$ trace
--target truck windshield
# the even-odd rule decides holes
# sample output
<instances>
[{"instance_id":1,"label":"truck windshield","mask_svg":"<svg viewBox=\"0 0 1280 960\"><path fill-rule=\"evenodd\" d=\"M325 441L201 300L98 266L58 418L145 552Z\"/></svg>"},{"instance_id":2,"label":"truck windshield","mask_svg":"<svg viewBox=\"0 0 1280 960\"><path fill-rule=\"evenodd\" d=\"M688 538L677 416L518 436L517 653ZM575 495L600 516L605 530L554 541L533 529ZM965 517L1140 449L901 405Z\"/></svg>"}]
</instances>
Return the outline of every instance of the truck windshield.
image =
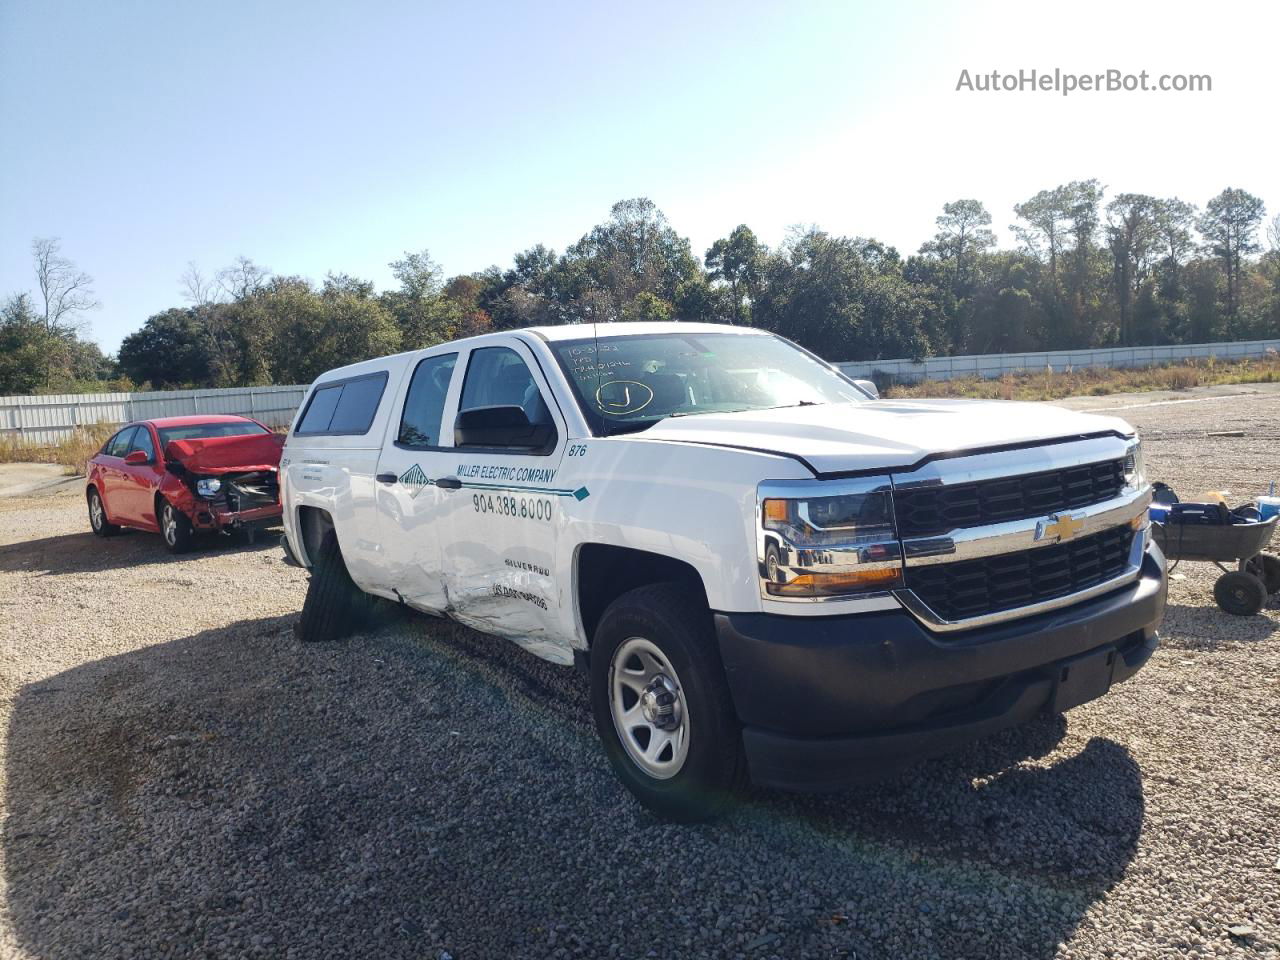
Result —
<instances>
[{"instance_id":1,"label":"truck windshield","mask_svg":"<svg viewBox=\"0 0 1280 960\"><path fill-rule=\"evenodd\" d=\"M771 335L741 334L690 334L667 333L578 339L550 344L594 433L611 434L641 430L666 417L755 410L804 405L866 401L867 396L841 375L787 341Z\"/></svg>"}]
</instances>

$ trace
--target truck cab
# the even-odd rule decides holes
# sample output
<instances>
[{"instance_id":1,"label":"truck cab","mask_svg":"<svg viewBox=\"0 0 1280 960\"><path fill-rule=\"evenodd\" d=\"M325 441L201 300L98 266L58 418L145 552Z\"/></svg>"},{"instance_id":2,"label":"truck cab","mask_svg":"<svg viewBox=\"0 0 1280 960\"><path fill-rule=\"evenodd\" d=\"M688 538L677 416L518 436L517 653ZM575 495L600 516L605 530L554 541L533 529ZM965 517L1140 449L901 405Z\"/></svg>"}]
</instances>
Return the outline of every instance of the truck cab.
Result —
<instances>
[{"instance_id":1,"label":"truck cab","mask_svg":"<svg viewBox=\"0 0 1280 960\"><path fill-rule=\"evenodd\" d=\"M1164 560L1150 536L1141 445L1128 423L1034 403L887 400L787 340L752 328L682 323L551 326L495 333L335 369L313 383L289 433L279 468L287 552L313 573L299 629L305 640L328 640L356 630L373 596L510 639L539 657L588 670L596 725L614 770L643 803L669 817L694 820L719 812L747 782L793 789L833 789L948 749L1003 727L1094 699L1138 671L1154 651L1165 600Z\"/></svg>"}]
</instances>

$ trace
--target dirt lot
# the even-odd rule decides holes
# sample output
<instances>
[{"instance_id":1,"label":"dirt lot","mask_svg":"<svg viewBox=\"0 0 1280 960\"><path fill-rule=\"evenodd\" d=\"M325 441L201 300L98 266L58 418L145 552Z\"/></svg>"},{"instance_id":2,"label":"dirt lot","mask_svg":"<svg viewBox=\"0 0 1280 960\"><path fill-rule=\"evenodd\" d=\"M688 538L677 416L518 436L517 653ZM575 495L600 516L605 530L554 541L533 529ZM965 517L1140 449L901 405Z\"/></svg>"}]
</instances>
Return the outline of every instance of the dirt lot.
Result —
<instances>
[{"instance_id":1,"label":"dirt lot","mask_svg":"<svg viewBox=\"0 0 1280 960\"><path fill-rule=\"evenodd\" d=\"M1280 957L1280 608L1240 621L1213 608L1211 567L1185 565L1173 583L1163 646L1145 672L1101 701L988 741L887 783L827 798L756 794L726 821L694 827L667 826L644 813L614 780L593 737L582 679L502 644L423 618L393 619L373 633L339 645L305 648L291 637L306 576L281 564L277 547L222 545L171 560L153 535L94 539L76 494L0 501L0 717L4 811L1 957L621 957ZM1122 413L1146 432L1150 471L1188 497L1213 488L1251 494L1280 472L1280 393L1125 408Z\"/></svg>"}]
</instances>

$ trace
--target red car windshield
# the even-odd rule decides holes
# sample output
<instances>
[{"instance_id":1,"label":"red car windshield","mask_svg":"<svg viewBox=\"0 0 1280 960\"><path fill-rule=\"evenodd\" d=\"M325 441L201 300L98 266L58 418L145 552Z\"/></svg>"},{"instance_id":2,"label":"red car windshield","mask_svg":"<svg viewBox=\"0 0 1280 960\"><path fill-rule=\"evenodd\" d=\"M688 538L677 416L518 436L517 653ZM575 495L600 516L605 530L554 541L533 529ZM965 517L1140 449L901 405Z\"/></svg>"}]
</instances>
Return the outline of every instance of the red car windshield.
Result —
<instances>
[{"instance_id":1,"label":"red car windshield","mask_svg":"<svg viewBox=\"0 0 1280 960\"><path fill-rule=\"evenodd\" d=\"M236 421L234 422L217 422L190 424L179 426L158 428L162 448L174 440L204 439L233 436L260 435L271 432L258 424L248 421Z\"/></svg>"}]
</instances>

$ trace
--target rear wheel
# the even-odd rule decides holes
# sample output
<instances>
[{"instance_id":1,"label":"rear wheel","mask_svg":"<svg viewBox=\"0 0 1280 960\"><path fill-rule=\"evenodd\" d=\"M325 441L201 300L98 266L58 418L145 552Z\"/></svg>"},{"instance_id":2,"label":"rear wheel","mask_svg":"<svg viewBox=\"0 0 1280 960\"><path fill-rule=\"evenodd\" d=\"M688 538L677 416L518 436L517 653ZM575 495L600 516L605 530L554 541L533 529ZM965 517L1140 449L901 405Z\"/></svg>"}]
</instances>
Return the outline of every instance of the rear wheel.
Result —
<instances>
[{"instance_id":1,"label":"rear wheel","mask_svg":"<svg viewBox=\"0 0 1280 960\"><path fill-rule=\"evenodd\" d=\"M92 529L95 534L102 537L107 537L115 535L120 531L120 527L108 521L103 501L97 489L91 487L87 496L89 517Z\"/></svg>"},{"instance_id":2,"label":"rear wheel","mask_svg":"<svg viewBox=\"0 0 1280 960\"><path fill-rule=\"evenodd\" d=\"M1250 573L1242 571L1231 571L1220 576L1214 585L1214 597L1218 605L1223 611L1236 616L1250 616L1258 613L1265 604L1267 597L1266 587L1262 580Z\"/></svg>"},{"instance_id":3,"label":"rear wheel","mask_svg":"<svg viewBox=\"0 0 1280 960\"><path fill-rule=\"evenodd\" d=\"M159 513L161 532L167 547L171 553L180 554L190 550L193 542L193 530L189 518L166 500L162 499Z\"/></svg>"},{"instance_id":4,"label":"rear wheel","mask_svg":"<svg viewBox=\"0 0 1280 960\"><path fill-rule=\"evenodd\" d=\"M615 600L603 614L591 649L591 698L596 727L614 771L640 802L664 818L684 822L708 819L724 811L747 784L747 772L740 729L717 652L709 611L688 591L675 584L658 584L634 589Z\"/></svg>"},{"instance_id":5,"label":"rear wheel","mask_svg":"<svg viewBox=\"0 0 1280 960\"><path fill-rule=\"evenodd\" d=\"M310 581L301 616L296 629L297 636L304 642L324 642L342 638L353 632L369 618L372 608L372 598L361 590L352 580L345 565L335 532L331 529L325 533L312 564Z\"/></svg>"},{"instance_id":6,"label":"rear wheel","mask_svg":"<svg viewBox=\"0 0 1280 960\"><path fill-rule=\"evenodd\" d=\"M1263 581L1268 594L1280 592L1280 557L1263 553L1241 562L1240 569L1256 576Z\"/></svg>"}]
</instances>

